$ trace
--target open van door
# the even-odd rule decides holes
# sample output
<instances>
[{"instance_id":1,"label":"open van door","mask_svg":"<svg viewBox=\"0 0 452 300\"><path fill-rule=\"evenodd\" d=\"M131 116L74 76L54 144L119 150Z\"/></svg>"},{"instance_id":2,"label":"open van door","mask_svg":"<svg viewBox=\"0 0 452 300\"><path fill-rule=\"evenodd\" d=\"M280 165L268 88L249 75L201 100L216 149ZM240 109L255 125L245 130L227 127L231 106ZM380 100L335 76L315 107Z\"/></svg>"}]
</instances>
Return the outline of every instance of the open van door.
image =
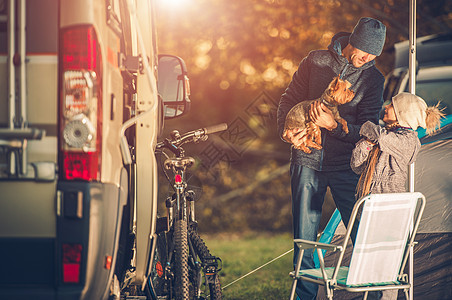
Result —
<instances>
[{"instance_id":1,"label":"open van door","mask_svg":"<svg viewBox=\"0 0 452 300\"><path fill-rule=\"evenodd\" d=\"M165 110L168 117L181 116L189 110L189 93L187 72L183 61L176 57L163 57L160 70L156 43L154 0L0 0L0 266L0 299L105 299L139 293L152 259L153 236L155 227L158 183L154 152L158 133L162 130ZM122 152L120 143L122 132L128 142ZM157 82L161 82L162 96L158 95ZM138 36L138 26L142 29L142 45ZM123 153L128 153L130 160L123 160ZM161 109L152 109L159 102ZM142 68L147 62L149 69Z\"/></svg>"}]
</instances>

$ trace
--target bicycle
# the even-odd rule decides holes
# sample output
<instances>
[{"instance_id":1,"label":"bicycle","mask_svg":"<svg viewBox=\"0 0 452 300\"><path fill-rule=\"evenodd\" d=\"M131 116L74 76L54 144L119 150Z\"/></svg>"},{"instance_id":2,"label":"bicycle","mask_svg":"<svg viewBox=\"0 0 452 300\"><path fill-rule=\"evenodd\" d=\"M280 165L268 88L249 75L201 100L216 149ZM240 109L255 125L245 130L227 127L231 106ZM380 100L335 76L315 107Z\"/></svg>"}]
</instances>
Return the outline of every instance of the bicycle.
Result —
<instances>
[{"instance_id":1,"label":"bicycle","mask_svg":"<svg viewBox=\"0 0 452 300\"><path fill-rule=\"evenodd\" d=\"M167 209L167 216L157 218L157 236L151 272L146 287L152 299L206 299L217 300L222 298L221 287L218 273L221 269L221 259L212 255L197 231L197 222L195 218L195 192L187 189L187 170L196 162L193 158L185 155L185 151L181 146L187 143L195 143L207 140L209 134L223 131L227 129L227 123L191 131L182 135L176 130L171 133L171 137L157 144L156 153L162 154L167 158L164 162L164 172L169 182L173 184L174 193L164 201ZM170 157L164 150L170 150L174 157ZM167 174L168 170L172 171L172 178Z\"/></svg>"}]
</instances>

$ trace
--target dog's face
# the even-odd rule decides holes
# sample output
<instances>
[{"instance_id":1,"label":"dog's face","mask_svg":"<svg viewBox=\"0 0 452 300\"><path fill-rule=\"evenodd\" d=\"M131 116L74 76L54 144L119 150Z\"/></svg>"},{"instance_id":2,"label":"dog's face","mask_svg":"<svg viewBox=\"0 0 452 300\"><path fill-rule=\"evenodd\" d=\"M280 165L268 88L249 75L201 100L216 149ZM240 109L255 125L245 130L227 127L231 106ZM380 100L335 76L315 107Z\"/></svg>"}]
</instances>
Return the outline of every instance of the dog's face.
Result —
<instances>
[{"instance_id":1,"label":"dog's face","mask_svg":"<svg viewBox=\"0 0 452 300\"><path fill-rule=\"evenodd\" d=\"M339 76L338 76L329 84L330 95L335 105L341 105L351 101L353 98L355 94L351 89L350 91L351 83L345 80L345 81L339 78Z\"/></svg>"}]
</instances>

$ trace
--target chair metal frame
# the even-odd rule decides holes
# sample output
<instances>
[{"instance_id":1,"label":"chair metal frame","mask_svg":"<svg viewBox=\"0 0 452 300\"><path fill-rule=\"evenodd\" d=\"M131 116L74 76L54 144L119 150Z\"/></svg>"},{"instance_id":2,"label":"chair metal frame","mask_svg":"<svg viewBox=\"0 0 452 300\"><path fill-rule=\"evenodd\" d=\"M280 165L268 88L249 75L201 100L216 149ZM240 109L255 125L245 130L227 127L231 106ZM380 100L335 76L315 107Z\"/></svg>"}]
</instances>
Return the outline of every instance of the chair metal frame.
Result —
<instances>
[{"instance_id":1,"label":"chair metal frame","mask_svg":"<svg viewBox=\"0 0 452 300\"><path fill-rule=\"evenodd\" d=\"M371 199L380 195L390 195L388 194L372 194L362 197L355 204L350 219L343 243L339 245L330 244L300 239L294 239L294 242L300 249L295 270L289 273L290 277L294 277L290 296L290 300L294 299L297 281L302 280L318 284L324 286L326 295L328 299L333 299L333 294L334 290L345 290L351 292L364 292L364 300L367 299L368 292L372 291L396 289L403 289L405 294L406 299L409 299L408 291L411 286L409 279L411 277L404 273L404 270L410 253L410 249L415 245L414 239L424 210L426 201L424 195L418 192L412 193L392 193L390 197L410 197L417 198L416 208L411 217L413 221L408 236L396 282L372 285L376 283L369 283L369 285L346 285L338 282L337 277L340 270L344 271L346 267L341 267L347 245L351 236L352 226L357 219L357 216L361 208L367 200ZM322 276L317 278L301 274L300 271L304 250L308 249L316 249L320 265L320 269L301 270L303 271L316 270L320 270ZM340 251L339 256L335 262L335 266L330 268L325 268L324 257L321 249L333 252ZM410 273L414 270L410 269Z\"/></svg>"}]
</instances>

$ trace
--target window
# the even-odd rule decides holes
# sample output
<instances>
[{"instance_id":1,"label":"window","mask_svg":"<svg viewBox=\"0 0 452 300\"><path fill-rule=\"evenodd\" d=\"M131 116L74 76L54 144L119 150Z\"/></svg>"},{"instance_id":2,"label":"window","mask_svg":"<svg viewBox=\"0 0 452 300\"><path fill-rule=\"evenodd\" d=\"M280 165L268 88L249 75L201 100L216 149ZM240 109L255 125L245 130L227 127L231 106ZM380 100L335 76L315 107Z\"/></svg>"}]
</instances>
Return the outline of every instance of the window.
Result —
<instances>
[{"instance_id":1,"label":"window","mask_svg":"<svg viewBox=\"0 0 452 300\"><path fill-rule=\"evenodd\" d=\"M416 94L425 100L428 106L433 106L439 101L441 101L440 107L444 108L444 112L447 116L452 113L452 79L438 79L440 80L418 81L416 84ZM408 88L405 90L408 91Z\"/></svg>"}]
</instances>

